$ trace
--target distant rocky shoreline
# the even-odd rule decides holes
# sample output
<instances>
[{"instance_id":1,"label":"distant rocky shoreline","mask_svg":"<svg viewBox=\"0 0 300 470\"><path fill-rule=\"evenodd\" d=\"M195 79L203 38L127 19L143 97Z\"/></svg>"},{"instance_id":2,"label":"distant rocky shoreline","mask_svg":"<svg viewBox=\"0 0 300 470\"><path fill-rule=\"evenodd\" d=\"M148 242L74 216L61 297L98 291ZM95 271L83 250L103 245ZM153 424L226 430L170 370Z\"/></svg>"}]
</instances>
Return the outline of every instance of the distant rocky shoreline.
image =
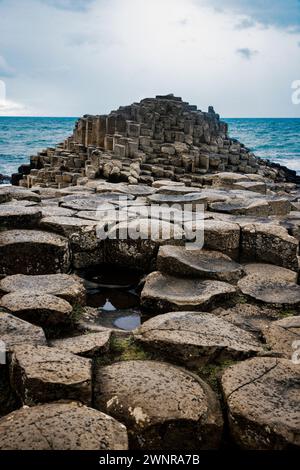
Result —
<instances>
[{"instance_id":1,"label":"distant rocky shoreline","mask_svg":"<svg viewBox=\"0 0 300 470\"><path fill-rule=\"evenodd\" d=\"M27 187L38 185L63 188L71 185L84 184L85 180L102 177L112 182L122 182L150 184L157 179L169 179L195 186L203 184L203 175L225 171L262 175L275 181L285 181L300 184L300 177L294 171L265 159L256 157L249 149L235 139L228 137L228 126L210 106L207 113L173 95L167 95L146 99L128 106L123 106L107 115L91 116L87 115L77 121L73 134L54 148L49 148L30 158L30 164L21 166L18 172L12 176L12 183Z\"/></svg>"},{"instance_id":2,"label":"distant rocky shoreline","mask_svg":"<svg viewBox=\"0 0 300 470\"><path fill-rule=\"evenodd\" d=\"M63 143L34 157L18 176L20 186L0 187L0 339L7 349L6 364L0 364L0 449L168 450L237 449L283 450L300 449L299 339L300 327L300 186L294 172L257 158L240 143L228 138L226 126L211 107L206 114L170 94L122 108L108 116L86 116L78 121L73 135ZM113 272L122 269L125 273L136 272L138 280L136 291L140 301L141 325L131 331L100 325L98 319L104 313L87 305L87 292L104 284L109 269ZM199 223L204 235L204 247L187 250L187 243L194 243L190 233ZM119 236L126 226L141 236L124 238L109 236L115 228ZM88 280L78 276L80 271L93 269L94 276ZM99 230L108 236L101 240Z\"/></svg>"}]
</instances>

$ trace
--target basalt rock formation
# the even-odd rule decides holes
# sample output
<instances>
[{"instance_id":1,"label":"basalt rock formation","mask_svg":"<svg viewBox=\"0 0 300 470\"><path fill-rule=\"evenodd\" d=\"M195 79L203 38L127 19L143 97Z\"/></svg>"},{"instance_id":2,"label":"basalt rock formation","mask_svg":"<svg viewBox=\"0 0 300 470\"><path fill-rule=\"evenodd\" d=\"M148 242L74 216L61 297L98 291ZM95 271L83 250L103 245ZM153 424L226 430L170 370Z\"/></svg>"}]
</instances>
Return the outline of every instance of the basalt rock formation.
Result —
<instances>
[{"instance_id":1,"label":"basalt rock formation","mask_svg":"<svg viewBox=\"0 0 300 470\"><path fill-rule=\"evenodd\" d=\"M83 182L83 178L93 179L101 177L113 182L128 182L132 184L141 183L149 184L158 179L168 179L183 182L187 185L202 185L206 174L226 171L263 175L278 180L295 182L297 178L295 172L255 157L253 153L238 141L229 137L227 125L211 107L205 113L174 95L167 95L144 99L139 103L135 103L129 106L123 106L107 115L86 115L77 121L73 134L55 148L49 148L30 158L30 166L23 165L19 169L19 174L14 174L13 183L28 187L38 184L54 187L63 187Z\"/></svg>"},{"instance_id":2,"label":"basalt rock formation","mask_svg":"<svg viewBox=\"0 0 300 470\"><path fill-rule=\"evenodd\" d=\"M238 449L300 449L299 333L300 305L299 251L300 233L300 187L289 181L288 173L256 158L240 144L228 139L226 127L212 110L205 114L171 96L143 101L105 117L85 117L78 122L73 136L63 145L31 159L35 168L21 182L30 188L12 186L0 188L0 449L67 449L122 450L126 449L161 450ZM108 321L111 307L123 312L122 321L131 313L121 304L126 288L135 298L140 326ZM119 297L112 306L109 290L117 284ZM202 236L203 247L194 244L195 228ZM121 283L118 279L121 270L126 274Z\"/></svg>"}]
</instances>

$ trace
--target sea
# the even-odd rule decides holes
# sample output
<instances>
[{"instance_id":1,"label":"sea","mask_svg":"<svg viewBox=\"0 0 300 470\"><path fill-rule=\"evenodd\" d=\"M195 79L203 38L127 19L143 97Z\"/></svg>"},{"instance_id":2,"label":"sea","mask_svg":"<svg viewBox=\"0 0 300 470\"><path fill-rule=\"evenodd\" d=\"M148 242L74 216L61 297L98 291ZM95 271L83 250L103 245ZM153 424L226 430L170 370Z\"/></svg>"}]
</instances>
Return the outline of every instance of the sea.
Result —
<instances>
[{"instance_id":1,"label":"sea","mask_svg":"<svg viewBox=\"0 0 300 470\"><path fill-rule=\"evenodd\" d=\"M29 162L30 156L47 147L53 146L62 141L72 133L77 117L0 117L0 174L9 175L15 172L21 164ZM279 163L300 173L300 118L293 119L271 118L225 118L229 126L229 134L231 138L236 138L253 151L256 155Z\"/></svg>"}]
</instances>

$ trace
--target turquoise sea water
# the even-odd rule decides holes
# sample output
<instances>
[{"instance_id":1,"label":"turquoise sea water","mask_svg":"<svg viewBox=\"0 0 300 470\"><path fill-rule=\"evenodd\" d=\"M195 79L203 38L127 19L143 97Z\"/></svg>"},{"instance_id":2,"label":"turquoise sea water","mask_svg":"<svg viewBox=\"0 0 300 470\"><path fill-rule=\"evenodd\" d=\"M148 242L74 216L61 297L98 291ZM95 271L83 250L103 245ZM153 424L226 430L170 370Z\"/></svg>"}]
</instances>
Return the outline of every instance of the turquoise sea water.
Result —
<instances>
[{"instance_id":1,"label":"turquoise sea water","mask_svg":"<svg viewBox=\"0 0 300 470\"><path fill-rule=\"evenodd\" d=\"M18 166L29 161L29 156L44 148L54 145L63 140L71 133L77 118L68 118L0 117L0 173L8 175L17 171ZM300 119L246 119L224 119L229 125L229 135L241 141L259 156L271 159L295 170L300 174Z\"/></svg>"},{"instance_id":2,"label":"turquoise sea water","mask_svg":"<svg viewBox=\"0 0 300 470\"><path fill-rule=\"evenodd\" d=\"M256 155L284 165L300 174L300 118L288 118L284 119L280 118L256 118L248 119L242 118L236 119L223 119L228 123L230 136L236 138L253 150Z\"/></svg>"},{"instance_id":3,"label":"turquoise sea water","mask_svg":"<svg viewBox=\"0 0 300 470\"><path fill-rule=\"evenodd\" d=\"M30 156L47 147L52 146L64 140L72 131L77 118L50 118L44 117L40 118L30 117L0 117L0 174L9 175L17 171L20 164L28 162Z\"/></svg>"}]
</instances>

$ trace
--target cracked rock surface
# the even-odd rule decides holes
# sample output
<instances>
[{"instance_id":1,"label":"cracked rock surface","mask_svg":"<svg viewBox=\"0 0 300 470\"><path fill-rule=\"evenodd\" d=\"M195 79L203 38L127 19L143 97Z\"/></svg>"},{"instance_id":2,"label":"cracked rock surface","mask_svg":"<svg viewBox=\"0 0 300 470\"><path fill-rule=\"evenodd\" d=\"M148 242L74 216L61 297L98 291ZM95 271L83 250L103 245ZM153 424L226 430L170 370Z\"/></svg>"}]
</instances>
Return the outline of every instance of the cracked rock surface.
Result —
<instances>
[{"instance_id":1,"label":"cracked rock surface","mask_svg":"<svg viewBox=\"0 0 300 470\"><path fill-rule=\"evenodd\" d=\"M293 364L290 360L264 357L266 358L256 358L241 362L227 369L222 378L222 387L228 410L229 423L232 434L239 446L245 449L278 450L289 449L300 446L300 372L299 365Z\"/></svg>"},{"instance_id":2,"label":"cracked rock surface","mask_svg":"<svg viewBox=\"0 0 300 470\"><path fill-rule=\"evenodd\" d=\"M173 312L156 316L146 322L135 331L135 337L148 347L158 351L166 357L179 360L181 362L189 364L189 363L206 364L210 362L218 362L229 359L240 359L248 357L262 351L262 346L252 335L219 317L209 313L191 312Z\"/></svg>"}]
</instances>

